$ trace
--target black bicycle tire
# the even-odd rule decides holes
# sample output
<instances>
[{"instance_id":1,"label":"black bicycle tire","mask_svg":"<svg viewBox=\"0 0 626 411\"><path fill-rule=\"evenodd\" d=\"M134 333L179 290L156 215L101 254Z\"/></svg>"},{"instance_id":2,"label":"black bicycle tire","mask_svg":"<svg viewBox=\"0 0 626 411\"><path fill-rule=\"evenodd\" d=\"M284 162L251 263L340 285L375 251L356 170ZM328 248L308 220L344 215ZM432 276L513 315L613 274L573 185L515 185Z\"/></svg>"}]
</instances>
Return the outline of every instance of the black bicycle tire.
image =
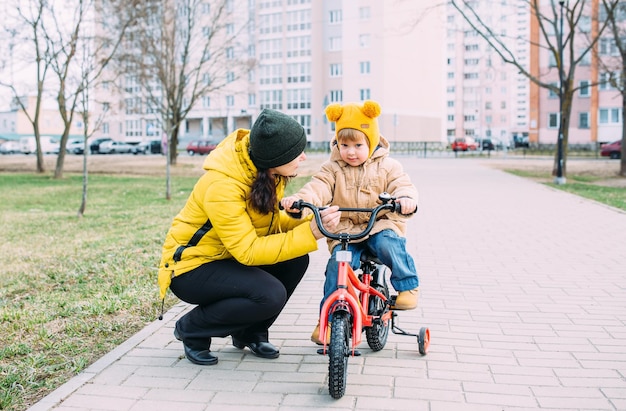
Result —
<instances>
[{"instance_id":1,"label":"black bicycle tire","mask_svg":"<svg viewBox=\"0 0 626 411\"><path fill-rule=\"evenodd\" d=\"M333 314L331 329L330 345L328 349L329 361L329 378L328 385L330 396L336 399L343 397L346 389L347 371L349 351L349 332L350 322L348 313L339 311Z\"/></svg>"},{"instance_id":2,"label":"black bicycle tire","mask_svg":"<svg viewBox=\"0 0 626 411\"><path fill-rule=\"evenodd\" d=\"M390 321L387 321L386 325L379 320L375 320L371 327L365 328L366 339L369 347L374 351L381 351L385 346L388 338L390 326ZM381 315L384 308L385 304L381 298L373 295L369 299L369 315ZM372 287L380 292L388 299L389 297L389 288L375 283Z\"/></svg>"}]
</instances>

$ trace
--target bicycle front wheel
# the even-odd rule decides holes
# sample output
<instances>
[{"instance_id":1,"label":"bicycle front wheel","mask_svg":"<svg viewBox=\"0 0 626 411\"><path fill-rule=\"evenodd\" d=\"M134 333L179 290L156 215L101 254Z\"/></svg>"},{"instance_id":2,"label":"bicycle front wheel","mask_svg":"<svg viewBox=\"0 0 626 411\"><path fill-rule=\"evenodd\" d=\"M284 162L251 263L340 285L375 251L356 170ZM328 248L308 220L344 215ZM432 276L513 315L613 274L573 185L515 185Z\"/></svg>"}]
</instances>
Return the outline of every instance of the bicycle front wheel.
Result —
<instances>
[{"instance_id":1,"label":"bicycle front wheel","mask_svg":"<svg viewBox=\"0 0 626 411\"><path fill-rule=\"evenodd\" d=\"M329 392L332 397L336 399L340 398L345 394L349 351L350 326L349 315L347 312L335 312L332 318L330 344L328 349L329 361Z\"/></svg>"}]
</instances>

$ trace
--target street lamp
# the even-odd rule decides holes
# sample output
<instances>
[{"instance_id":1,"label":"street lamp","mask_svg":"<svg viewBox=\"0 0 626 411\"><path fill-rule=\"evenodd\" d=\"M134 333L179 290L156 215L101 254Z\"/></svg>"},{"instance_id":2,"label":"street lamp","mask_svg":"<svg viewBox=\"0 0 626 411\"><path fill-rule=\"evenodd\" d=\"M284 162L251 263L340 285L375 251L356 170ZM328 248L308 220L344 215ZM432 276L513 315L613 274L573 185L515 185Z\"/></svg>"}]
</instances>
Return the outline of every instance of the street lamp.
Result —
<instances>
[{"instance_id":1,"label":"street lamp","mask_svg":"<svg viewBox=\"0 0 626 411\"><path fill-rule=\"evenodd\" d=\"M563 11L565 0L559 0L560 10L560 29L558 35L559 73L559 106L560 110L559 115L559 127L557 143L557 168L554 183L560 185L566 183L566 179L563 175L563 164L564 160L563 145L564 123L563 119L564 103L564 81L565 77L564 68L563 22L564 20Z\"/></svg>"}]
</instances>

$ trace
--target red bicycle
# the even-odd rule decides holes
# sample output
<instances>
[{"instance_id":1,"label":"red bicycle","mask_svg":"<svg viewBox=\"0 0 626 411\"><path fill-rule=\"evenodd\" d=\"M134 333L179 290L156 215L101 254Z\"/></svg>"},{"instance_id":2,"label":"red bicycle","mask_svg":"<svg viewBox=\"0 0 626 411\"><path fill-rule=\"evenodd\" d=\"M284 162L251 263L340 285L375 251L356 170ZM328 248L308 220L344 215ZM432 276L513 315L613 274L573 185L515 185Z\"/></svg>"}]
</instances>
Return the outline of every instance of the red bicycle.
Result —
<instances>
[{"instance_id":1,"label":"red bicycle","mask_svg":"<svg viewBox=\"0 0 626 411\"><path fill-rule=\"evenodd\" d=\"M324 347L317 352L329 356L329 393L334 398L340 398L345 394L348 360L349 356L359 356L360 352L355 348L362 342L362 333L365 332L367 342L372 351L379 351L383 349L387 341L389 330L397 334L417 337L419 353L426 356L430 343L430 330L423 326L417 334L408 333L396 325L397 314L391 307L395 304L396 295L390 296L387 280L390 274L389 268L383 265L375 256L364 253L361 257L360 269L355 272L350 265L352 256L347 245L352 241L361 239L368 235L373 227L377 216L383 209L398 213L401 207L390 194L383 193L378 196L382 203L373 209L365 208L340 208L339 211L354 212L370 212L370 219L365 230L358 234L338 233L330 233L324 228L319 211L324 208L299 200L293 204L292 208L300 210L304 208L310 209L322 234L328 238L340 241L341 248L336 254L338 265L338 287L326 300L321 308L320 319L320 338L324 343ZM330 342L326 346L327 334L330 330Z\"/></svg>"}]
</instances>

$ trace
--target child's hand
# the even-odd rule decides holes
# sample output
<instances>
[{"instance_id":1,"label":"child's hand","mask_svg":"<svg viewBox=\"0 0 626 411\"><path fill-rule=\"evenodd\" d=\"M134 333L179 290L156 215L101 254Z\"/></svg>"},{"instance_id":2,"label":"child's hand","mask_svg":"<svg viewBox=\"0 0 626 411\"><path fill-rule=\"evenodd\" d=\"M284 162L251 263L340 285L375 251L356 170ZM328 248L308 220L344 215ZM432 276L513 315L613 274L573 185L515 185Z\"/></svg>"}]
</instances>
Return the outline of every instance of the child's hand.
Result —
<instances>
[{"instance_id":1,"label":"child's hand","mask_svg":"<svg viewBox=\"0 0 626 411\"><path fill-rule=\"evenodd\" d=\"M417 210L417 201L411 198L407 197L402 197L397 199L396 198L396 203L400 203L401 207L400 213L404 215L409 215L415 213Z\"/></svg>"},{"instance_id":2,"label":"child's hand","mask_svg":"<svg viewBox=\"0 0 626 411\"><path fill-rule=\"evenodd\" d=\"M341 217L341 213L338 206L333 206L322 209L320 212L320 216L322 217L322 224L327 231L332 232L336 229L340 221ZM319 240L325 236L320 232L315 219L312 219L310 223L311 230L315 238Z\"/></svg>"},{"instance_id":3,"label":"child's hand","mask_svg":"<svg viewBox=\"0 0 626 411\"><path fill-rule=\"evenodd\" d=\"M301 211L297 209L292 209L291 207L295 202L299 200L300 199L294 196L290 196L282 199L280 201L281 206L288 212L291 213L297 213Z\"/></svg>"}]
</instances>

